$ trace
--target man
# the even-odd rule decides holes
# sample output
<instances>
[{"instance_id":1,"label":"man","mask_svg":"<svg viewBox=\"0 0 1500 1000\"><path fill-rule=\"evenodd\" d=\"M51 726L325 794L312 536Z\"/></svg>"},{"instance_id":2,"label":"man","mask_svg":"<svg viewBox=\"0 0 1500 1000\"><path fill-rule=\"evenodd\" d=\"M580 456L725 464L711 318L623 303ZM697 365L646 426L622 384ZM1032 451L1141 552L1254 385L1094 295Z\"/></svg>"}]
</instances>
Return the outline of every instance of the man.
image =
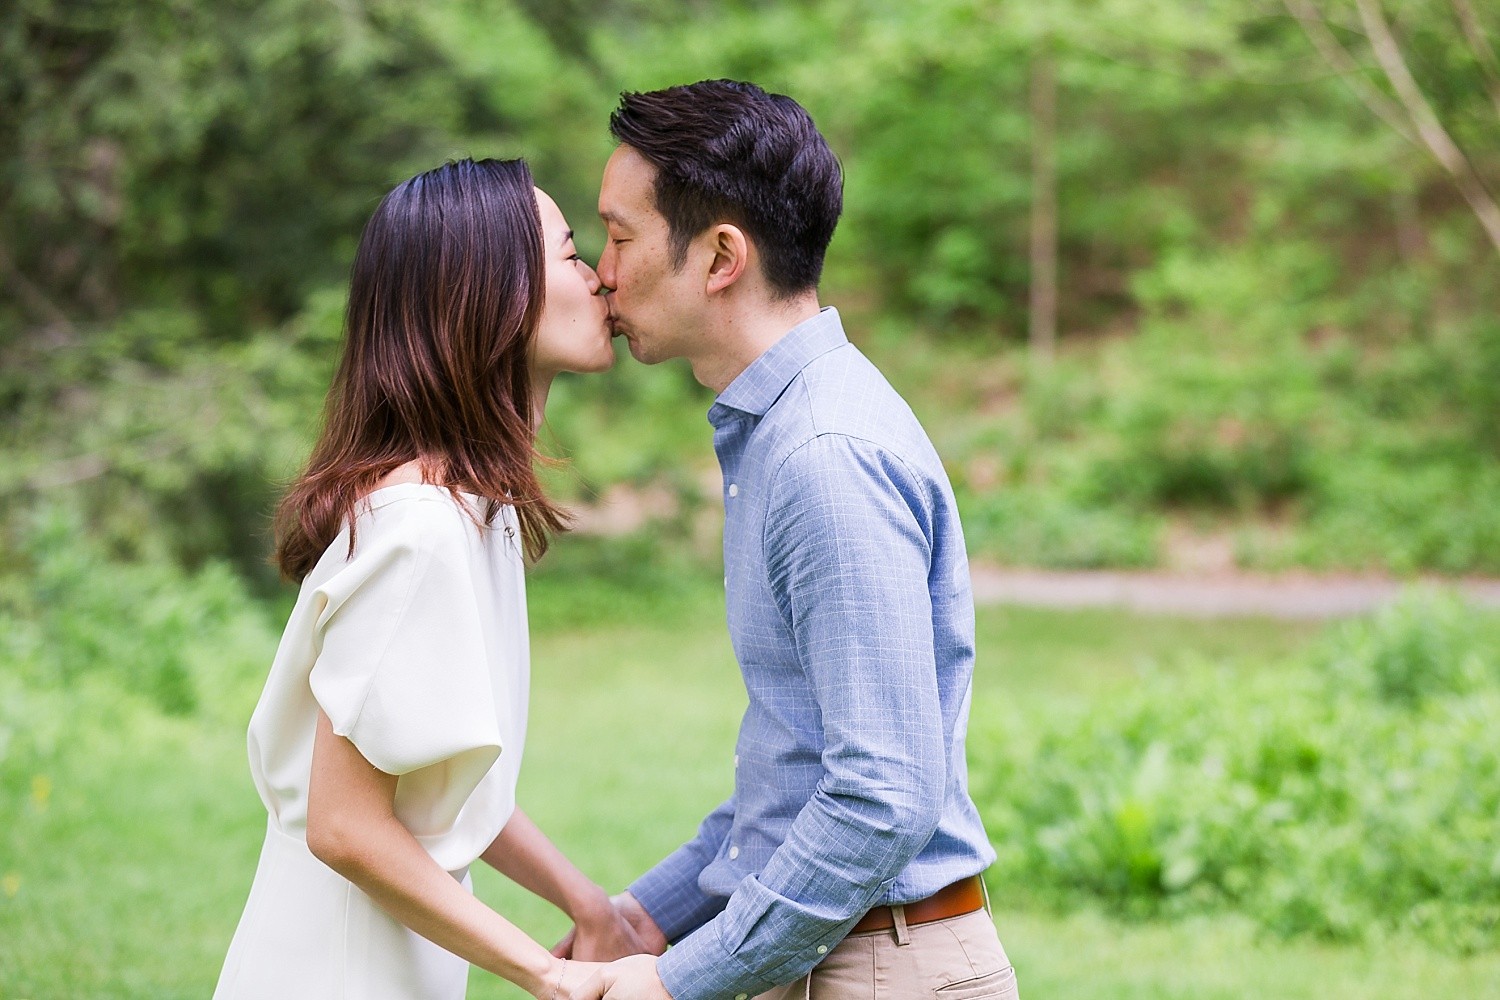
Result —
<instances>
[{"instance_id":1,"label":"man","mask_svg":"<svg viewBox=\"0 0 1500 1000\"><path fill-rule=\"evenodd\" d=\"M637 880L615 903L657 955L626 958L605 968L582 994L612 1000L742 1000L816 995L821 998L1015 997L1014 976L984 904L979 874L995 858L967 789L964 749L973 665L973 605L959 516L941 463L910 409L843 333L837 311L819 308L816 285L841 208L841 168L807 114L795 101L742 82L709 81L624 97L610 124L619 145L607 163L598 206L609 236L597 273L609 292L614 329L641 363L685 357L698 380L719 394L708 414L724 479L728 627L750 698L736 748L734 794L704 821L696 837Z\"/></svg>"}]
</instances>

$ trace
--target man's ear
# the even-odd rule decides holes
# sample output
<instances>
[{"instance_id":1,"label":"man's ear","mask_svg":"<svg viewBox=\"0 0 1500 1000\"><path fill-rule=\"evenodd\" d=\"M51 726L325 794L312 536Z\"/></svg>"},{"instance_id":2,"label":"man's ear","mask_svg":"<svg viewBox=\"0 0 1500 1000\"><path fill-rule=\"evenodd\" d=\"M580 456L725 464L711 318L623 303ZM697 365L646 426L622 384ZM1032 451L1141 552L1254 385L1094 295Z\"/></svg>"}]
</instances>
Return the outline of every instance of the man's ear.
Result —
<instances>
[{"instance_id":1,"label":"man's ear","mask_svg":"<svg viewBox=\"0 0 1500 1000\"><path fill-rule=\"evenodd\" d=\"M713 254L707 276L706 292L711 295L724 291L741 278L749 266L749 242L743 231L737 226L725 223L713 227L708 234L709 246Z\"/></svg>"}]
</instances>

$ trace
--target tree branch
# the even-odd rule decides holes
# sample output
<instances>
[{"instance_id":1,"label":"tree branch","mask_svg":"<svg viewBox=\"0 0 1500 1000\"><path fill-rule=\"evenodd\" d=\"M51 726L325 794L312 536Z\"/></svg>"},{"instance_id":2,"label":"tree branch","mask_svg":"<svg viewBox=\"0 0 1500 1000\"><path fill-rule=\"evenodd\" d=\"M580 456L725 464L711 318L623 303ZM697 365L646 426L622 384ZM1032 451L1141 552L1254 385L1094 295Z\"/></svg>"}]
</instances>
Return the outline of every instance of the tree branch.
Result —
<instances>
[{"instance_id":1,"label":"tree branch","mask_svg":"<svg viewBox=\"0 0 1500 1000\"><path fill-rule=\"evenodd\" d=\"M1497 251L1500 251L1500 208L1467 158L1443 126L1412 75L1376 0L1356 0L1373 53L1422 139L1437 160L1452 177L1459 191L1471 207Z\"/></svg>"},{"instance_id":2,"label":"tree branch","mask_svg":"<svg viewBox=\"0 0 1500 1000\"><path fill-rule=\"evenodd\" d=\"M18 298L36 315L51 326L71 333L73 327L71 321L63 310L54 303L19 270L4 243L0 243L0 275L10 286Z\"/></svg>"},{"instance_id":3,"label":"tree branch","mask_svg":"<svg viewBox=\"0 0 1500 1000\"><path fill-rule=\"evenodd\" d=\"M1466 38L1485 77L1487 90L1498 115L1500 115L1500 63L1470 0L1451 0Z\"/></svg>"},{"instance_id":4,"label":"tree branch","mask_svg":"<svg viewBox=\"0 0 1500 1000\"><path fill-rule=\"evenodd\" d=\"M1031 208L1029 341L1033 355L1045 361L1051 359L1055 351L1058 305L1058 223L1057 219L1056 112L1057 86L1053 56L1044 49L1034 56L1031 71L1030 93L1032 164L1032 203Z\"/></svg>"},{"instance_id":5,"label":"tree branch","mask_svg":"<svg viewBox=\"0 0 1500 1000\"><path fill-rule=\"evenodd\" d=\"M1327 20L1310 0L1282 0L1288 11L1302 26L1309 39L1328 63L1344 78L1351 88L1368 109L1405 139L1414 145L1421 145L1421 141L1410 125L1400 107L1365 79L1365 68L1359 65L1329 28Z\"/></svg>"},{"instance_id":6,"label":"tree branch","mask_svg":"<svg viewBox=\"0 0 1500 1000\"><path fill-rule=\"evenodd\" d=\"M100 455L85 455L56 462L31 476L23 483L28 488L37 491L43 491L75 485L104 475L111 470L111 463Z\"/></svg>"}]
</instances>

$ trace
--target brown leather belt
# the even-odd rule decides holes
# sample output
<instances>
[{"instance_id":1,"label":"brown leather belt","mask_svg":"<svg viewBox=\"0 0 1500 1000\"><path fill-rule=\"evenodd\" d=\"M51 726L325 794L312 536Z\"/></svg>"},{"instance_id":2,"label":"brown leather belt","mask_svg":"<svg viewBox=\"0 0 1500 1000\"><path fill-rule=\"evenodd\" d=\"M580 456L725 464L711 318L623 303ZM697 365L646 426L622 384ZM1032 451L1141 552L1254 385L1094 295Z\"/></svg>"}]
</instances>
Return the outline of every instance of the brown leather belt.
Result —
<instances>
[{"instance_id":1,"label":"brown leather belt","mask_svg":"<svg viewBox=\"0 0 1500 1000\"><path fill-rule=\"evenodd\" d=\"M904 906L906 924L910 926L928 923L974 912L984 907L985 899L980 876L975 875L951 884L931 896ZM872 909L856 923L849 933L856 934L889 929L895 926L894 910L889 906L879 906Z\"/></svg>"}]
</instances>

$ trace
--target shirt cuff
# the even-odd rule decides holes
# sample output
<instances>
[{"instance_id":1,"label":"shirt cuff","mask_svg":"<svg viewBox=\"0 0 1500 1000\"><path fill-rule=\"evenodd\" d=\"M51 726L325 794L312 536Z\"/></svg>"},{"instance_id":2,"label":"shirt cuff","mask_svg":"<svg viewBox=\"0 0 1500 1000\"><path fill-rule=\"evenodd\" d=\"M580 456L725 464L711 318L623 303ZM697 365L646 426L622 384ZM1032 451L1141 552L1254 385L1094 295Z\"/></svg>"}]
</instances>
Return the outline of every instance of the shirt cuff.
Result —
<instances>
[{"instance_id":1,"label":"shirt cuff","mask_svg":"<svg viewBox=\"0 0 1500 1000\"><path fill-rule=\"evenodd\" d=\"M669 942L676 942L707 922L723 909L727 898L707 895L697 885L702 866L696 854L684 847L669 855L630 885L628 890L647 912Z\"/></svg>"},{"instance_id":2,"label":"shirt cuff","mask_svg":"<svg viewBox=\"0 0 1500 1000\"><path fill-rule=\"evenodd\" d=\"M657 971L663 985L674 1000L748 1000L780 984L775 981L746 968L741 959L724 947L719 931L719 922L714 922L702 927L676 944L657 960Z\"/></svg>"}]
</instances>

